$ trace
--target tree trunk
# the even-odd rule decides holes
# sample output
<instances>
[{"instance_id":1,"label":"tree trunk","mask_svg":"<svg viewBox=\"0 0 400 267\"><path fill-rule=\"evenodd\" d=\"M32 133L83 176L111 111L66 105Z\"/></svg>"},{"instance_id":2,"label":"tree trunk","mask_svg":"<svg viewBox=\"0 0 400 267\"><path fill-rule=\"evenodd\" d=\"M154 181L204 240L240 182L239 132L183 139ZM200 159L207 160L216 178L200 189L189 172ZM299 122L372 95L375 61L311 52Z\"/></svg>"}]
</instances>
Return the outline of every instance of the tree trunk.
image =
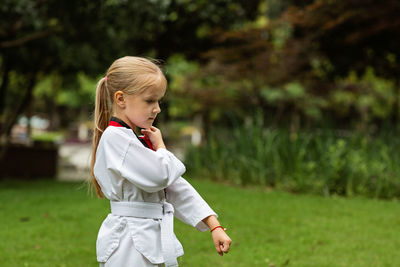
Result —
<instances>
[{"instance_id":1,"label":"tree trunk","mask_svg":"<svg viewBox=\"0 0 400 267\"><path fill-rule=\"evenodd\" d=\"M1 81L0 92L0 117L1 121L0 122L0 126L4 124L6 122L2 121L6 119L2 117L5 107L5 98L8 85L9 81L9 73L10 69L6 55L5 57L4 55L3 60L2 77ZM3 127L0 127L0 132L2 128Z\"/></svg>"},{"instance_id":2,"label":"tree trunk","mask_svg":"<svg viewBox=\"0 0 400 267\"><path fill-rule=\"evenodd\" d=\"M29 107L32 101L33 93L33 89L36 83L36 72L30 74L30 76L28 80L27 88L22 100L17 107L17 109L8 116L4 123L4 127L1 128L0 136L0 140L5 140L5 141L4 145L0 148L0 161L1 161L3 157L4 157L9 145L10 141L10 137L12 128L15 124L19 116L20 115Z\"/></svg>"}]
</instances>

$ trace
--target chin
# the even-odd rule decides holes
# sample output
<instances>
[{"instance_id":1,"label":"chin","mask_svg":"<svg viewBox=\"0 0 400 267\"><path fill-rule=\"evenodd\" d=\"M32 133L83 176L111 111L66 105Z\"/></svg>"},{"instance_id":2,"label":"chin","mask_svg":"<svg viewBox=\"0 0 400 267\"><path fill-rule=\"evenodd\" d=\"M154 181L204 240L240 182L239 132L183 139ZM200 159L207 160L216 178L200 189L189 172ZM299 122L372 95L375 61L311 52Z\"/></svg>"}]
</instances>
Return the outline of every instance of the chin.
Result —
<instances>
[{"instance_id":1,"label":"chin","mask_svg":"<svg viewBox=\"0 0 400 267\"><path fill-rule=\"evenodd\" d=\"M152 123L145 123L139 126L139 127L144 129L149 128L152 126Z\"/></svg>"}]
</instances>

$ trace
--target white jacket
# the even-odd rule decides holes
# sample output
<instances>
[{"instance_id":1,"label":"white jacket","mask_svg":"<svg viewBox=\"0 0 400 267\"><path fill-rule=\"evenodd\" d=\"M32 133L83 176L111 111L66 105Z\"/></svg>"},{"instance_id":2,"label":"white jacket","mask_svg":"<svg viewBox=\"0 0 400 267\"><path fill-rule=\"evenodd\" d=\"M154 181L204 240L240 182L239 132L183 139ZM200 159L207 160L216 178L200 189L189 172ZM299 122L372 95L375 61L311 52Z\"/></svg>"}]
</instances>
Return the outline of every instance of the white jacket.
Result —
<instances>
[{"instance_id":1,"label":"white jacket","mask_svg":"<svg viewBox=\"0 0 400 267\"><path fill-rule=\"evenodd\" d=\"M160 148L154 151L144 146L131 129L123 127L108 126L104 132L98 145L94 170L95 176L106 198L112 201L125 202L140 202L161 203L168 202L172 204L175 211L174 215L182 221L197 228L201 231L205 231L209 228L202 221L205 217L216 214L189 183L181 176L185 171L185 167L182 162L166 149ZM133 240L134 248L123 248L124 251L137 250L153 264L160 264L165 262L161 247L161 241L160 220L155 219L119 216L110 213L101 225L96 245L97 259L100 263L105 263L118 247L123 233L128 233ZM183 248L174 235L175 257L183 255Z\"/></svg>"}]
</instances>

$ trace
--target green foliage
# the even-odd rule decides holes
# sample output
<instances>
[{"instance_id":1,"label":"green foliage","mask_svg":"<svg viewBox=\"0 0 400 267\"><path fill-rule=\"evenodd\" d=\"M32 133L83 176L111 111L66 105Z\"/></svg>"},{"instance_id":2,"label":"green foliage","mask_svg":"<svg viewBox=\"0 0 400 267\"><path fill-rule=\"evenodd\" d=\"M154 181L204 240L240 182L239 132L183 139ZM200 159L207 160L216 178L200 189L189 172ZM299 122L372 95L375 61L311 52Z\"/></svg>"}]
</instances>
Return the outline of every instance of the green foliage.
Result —
<instances>
[{"instance_id":1,"label":"green foliage","mask_svg":"<svg viewBox=\"0 0 400 267\"><path fill-rule=\"evenodd\" d=\"M56 143L60 142L63 138L63 134L60 132L47 132L45 133L40 133L34 134L32 138L34 140L32 141L47 142L52 143Z\"/></svg>"},{"instance_id":2,"label":"green foliage","mask_svg":"<svg viewBox=\"0 0 400 267\"><path fill-rule=\"evenodd\" d=\"M226 86L232 88L244 81L250 82L249 91L239 85L240 106L247 106L242 111L250 116L246 111L253 110L253 106L261 107L266 113L275 115L274 121L290 121L291 127L298 128L313 125L319 127L326 123L339 127L366 129L370 126L376 127L384 123L398 124L400 116L399 84L400 70L397 60L399 42L390 36L399 35L399 28L394 26L400 6L394 2L387 4L368 0L369 6L362 1L277 1L272 0L260 2L258 16L254 23L246 24L241 28L216 34L217 46L212 47L205 56L210 61L202 66L206 76L212 71L227 81ZM375 17L379 17L382 27L376 29ZM354 24L354 20L361 23Z\"/></svg>"},{"instance_id":3,"label":"green foliage","mask_svg":"<svg viewBox=\"0 0 400 267\"><path fill-rule=\"evenodd\" d=\"M38 147L44 147L51 148L58 147L58 146L64 139L64 134L61 132L46 132L42 133L37 133L33 134L31 139L32 139L34 145Z\"/></svg>"},{"instance_id":4,"label":"green foliage","mask_svg":"<svg viewBox=\"0 0 400 267\"><path fill-rule=\"evenodd\" d=\"M216 130L207 143L199 147L192 147L188 152L186 160L189 169L197 176L203 176L218 180L228 181L238 184L262 184L296 192L309 192L326 195L336 194L349 196L354 195L362 195L372 197L391 198L400 197L400 167L396 163L400 158L400 143L394 135L380 135L373 137L358 133L323 130L292 132L286 130L266 128L261 114L255 120L226 132L220 129Z\"/></svg>"},{"instance_id":5,"label":"green foliage","mask_svg":"<svg viewBox=\"0 0 400 267\"><path fill-rule=\"evenodd\" d=\"M168 101L169 106L168 109L169 115L175 118L190 118L196 114L203 114L208 120L215 121L220 120L221 115L228 111L239 110L237 103L241 96L237 83L232 83L222 76L217 73L210 72L206 72L201 68L198 63L188 60L181 55L177 54L168 59L168 63L165 68L165 72L170 80L169 84Z\"/></svg>"},{"instance_id":6,"label":"green foliage","mask_svg":"<svg viewBox=\"0 0 400 267\"><path fill-rule=\"evenodd\" d=\"M219 114L228 113L235 117L242 119L247 116L251 116L254 106L260 107L270 114L271 122L283 126L289 125L293 129L298 129L304 127L324 125L327 121L327 114L335 126L343 117L347 119L347 125L339 127L356 128L364 130L370 125L377 122L388 122L393 121L393 117L400 116L400 112L398 104L400 101L399 88L395 81L376 75L375 70L371 67L366 68L365 72L358 74L353 71L343 78L339 76L329 85L301 79L297 80L293 79L276 83L269 80L268 76L261 76L261 73L251 73L240 76L232 76L232 70L237 71L234 66L228 66L216 60L202 66L181 56L175 56L170 58L167 68L170 79L171 96L170 100L171 106L169 110L172 116L176 117L198 113L203 114L207 112ZM323 79L328 76L332 68L327 60L314 61L313 74ZM220 122L227 118L223 116L216 116Z\"/></svg>"},{"instance_id":7,"label":"green foliage","mask_svg":"<svg viewBox=\"0 0 400 267\"><path fill-rule=\"evenodd\" d=\"M271 88L267 86L260 87L260 93L262 97L269 105L277 107L282 106L286 106L290 105L295 107L295 112L302 114L307 118L311 118L317 120L322 118L322 109L328 106L327 101L323 98L319 96L314 94L305 88L301 83L297 82L293 82L286 84L281 88Z\"/></svg>"},{"instance_id":8,"label":"green foliage","mask_svg":"<svg viewBox=\"0 0 400 267\"><path fill-rule=\"evenodd\" d=\"M340 125L345 120L348 125L360 124L363 130L370 124L390 121L395 125L399 120L399 44L397 38L391 38L399 33L396 24L399 7L395 2L359 1L280 1L274 0L260 1L204 0L198 1L176 0L128 1L124 0L78 1L59 1L7 0L0 6L0 98L0 121L4 123L7 112L23 112L26 105L17 102L29 93L30 83L53 77L35 88L36 105L33 111L43 111L47 106L58 105L48 113L58 112L57 108L66 106L76 109L91 102L94 80L82 81L83 73L89 77L98 77L116 57L129 54L149 56L168 60L167 73L170 79L170 93L168 97L168 114L174 118L190 118L197 114L202 115L205 126L211 121L224 122L228 116L243 118L249 115L256 105L272 116L273 125L288 121L291 128L322 124L328 119ZM50 105L50 100L58 103Z\"/></svg>"},{"instance_id":9,"label":"green foliage","mask_svg":"<svg viewBox=\"0 0 400 267\"><path fill-rule=\"evenodd\" d=\"M247 3L228 0L206 1L173 1L151 0L130 1L120 0L82 1L60 1L6 0L0 8L0 124L8 124L0 133L0 140L7 140L7 133L18 116L30 107L32 89L37 81L48 76L58 76L62 84L47 84L36 92L36 96L46 94L48 98L56 99L63 107L68 106L75 109L84 103L88 103L90 94L86 89L85 82L80 77L81 73L95 78L101 73L118 57L128 55L150 56L165 59L176 52L188 54L195 58L211 44L210 30L217 26L222 29L227 29L255 16L255 11L259 1ZM14 74L28 83L10 84L8 82ZM50 113L59 112L53 103ZM16 114L10 121L7 111ZM14 97L11 88L20 97ZM50 106L46 103L40 106ZM48 86L47 90L42 88Z\"/></svg>"},{"instance_id":10,"label":"green foliage","mask_svg":"<svg viewBox=\"0 0 400 267\"><path fill-rule=\"evenodd\" d=\"M195 99L191 99L188 102L185 98L187 91L187 77L191 77L199 70L199 66L194 62L189 61L185 59L182 55L177 54L169 58L168 63L164 69L166 74L169 79L167 95L169 106L168 113L173 117L178 117L183 114L188 115L197 111L201 108L201 104ZM197 81L193 81L193 83L198 83ZM193 90L191 93L194 94Z\"/></svg>"},{"instance_id":11,"label":"green foliage","mask_svg":"<svg viewBox=\"0 0 400 267\"><path fill-rule=\"evenodd\" d=\"M51 104L57 106L62 106L74 109L81 109L87 107L92 108L94 101L96 84L98 79L89 77L83 73L78 73L76 76L77 83L74 88L65 88L66 83L63 83L63 77L55 73L42 77L35 87L33 93L36 99L35 106L35 110L43 110L49 112L46 108Z\"/></svg>"},{"instance_id":12,"label":"green foliage","mask_svg":"<svg viewBox=\"0 0 400 267\"><path fill-rule=\"evenodd\" d=\"M24 76L15 71L11 71L9 74L9 91L7 97L8 98L3 99L5 105L10 106L14 111L16 107L19 100L20 99L24 96L25 90L21 90L21 88L25 88L28 84L27 77Z\"/></svg>"},{"instance_id":13,"label":"green foliage","mask_svg":"<svg viewBox=\"0 0 400 267\"><path fill-rule=\"evenodd\" d=\"M287 40L291 37L292 31L293 30L291 24L290 24L286 22L284 23L279 23L277 27L273 28L271 32L272 36L272 44L274 48L278 50L282 48L286 43Z\"/></svg>"},{"instance_id":14,"label":"green foliage","mask_svg":"<svg viewBox=\"0 0 400 267\"><path fill-rule=\"evenodd\" d=\"M399 40L391 37L399 34L399 27L395 26L400 9L400 5L395 1L385 3L371 0L362 1L356 0L349 1L343 0L336 1L292 1L292 6L287 9L285 14L282 18L287 19L294 28L297 35L296 39L306 41L303 48L313 57L317 55L328 60L333 67L330 78L337 75L344 76L353 69L359 72L364 72L367 66L372 65L379 76L383 76L398 81L400 70L400 65L395 63L399 55ZM382 26L376 29L377 23Z\"/></svg>"},{"instance_id":15,"label":"green foliage","mask_svg":"<svg viewBox=\"0 0 400 267\"><path fill-rule=\"evenodd\" d=\"M393 81L376 76L373 68L368 67L363 75L359 76L354 72L350 72L348 76L337 81L337 90L332 91L329 97L332 108L338 111L342 115L348 114L351 109L356 110L363 123L366 124L375 119L383 120L389 118L393 113L398 114L399 110L394 110L394 106L396 102L399 102L400 96L396 93L397 89Z\"/></svg>"},{"instance_id":16,"label":"green foliage","mask_svg":"<svg viewBox=\"0 0 400 267\"><path fill-rule=\"evenodd\" d=\"M75 108L78 108L83 106L87 106L92 107L94 103L95 95L95 90L98 79L89 77L82 73L77 74L78 85L79 87L74 90L61 90L57 97L57 101L60 105L67 106Z\"/></svg>"},{"instance_id":17,"label":"green foliage","mask_svg":"<svg viewBox=\"0 0 400 267\"><path fill-rule=\"evenodd\" d=\"M273 107L282 113L288 111L292 113L298 113L305 118L318 121L323 117L323 109L328 106L327 100L320 96L315 94L308 88L304 86L301 82L295 81L290 82L283 85L274 87L264 83L262 79L255 76L254 79L241 78L233 80L226 76L220 74L219 70L221 67L218 62L211 62L205 67L200 67L198 63L186 59L180 55L175 55L169 59L165 69L167 74L170 79L169 88L170 92L168 93L169 113L172 117L191 117L195 114L209 114L211 121L223 122L228 117L233 117L242 119L250 114L253 110L253 106ZM279 112L270 115L278 121Z\"/></svg>"}]
</instances>

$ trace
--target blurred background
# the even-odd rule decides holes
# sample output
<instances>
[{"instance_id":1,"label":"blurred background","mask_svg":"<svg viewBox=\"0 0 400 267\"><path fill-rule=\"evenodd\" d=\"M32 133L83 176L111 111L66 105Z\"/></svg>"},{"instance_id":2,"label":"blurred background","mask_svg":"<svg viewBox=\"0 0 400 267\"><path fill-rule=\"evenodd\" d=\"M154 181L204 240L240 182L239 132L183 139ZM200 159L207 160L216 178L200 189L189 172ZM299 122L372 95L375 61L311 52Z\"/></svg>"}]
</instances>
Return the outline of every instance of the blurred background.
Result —
<instances>
[{"instance_id":1,"label":"blurred background","mask_svg":"<svg viewBox=\"0 0 400 267\"><path fill-rule=\"evenodd\" d=\"M257 184L297 191L347 195L356 194L390 197L399 196L399 143L398 139L400 108L400 68L399 59L400 3L396 1L290 1L286 0L242 1L218 0L214 1L164 0L45 1L3 0L0 6L0 106L1 176L50 177L86 179L89 159L96 83L115 59L129 54L159 59L169 82L168 92L156 125L162 129L169 147L185 160L192 174L239 184Z\"/></svg>"},{"instance_id":2,"label":"blurred background","mask_svg":"<svg viewBox=\"0 0 400 267\"><path fill-rule=\"evenodd\" d=\"M329 1L313 0L131 0L2 0L0 4L0 219L0 247L1 266L97 266L94 249L98 228L109 210L109 203L88 195L85 181L89 176L95 90L97 82L115 59L128 55L158 59L168 80L168 90L155 125L162 130L167 147L183 160L187 168L185 176L219 214L233 241L232 252L222 258L216 254L207 234L199 234L177 221L176 230L188 256L179 259L181 266L400 266L399 249L400 145L400 1L344 0Z\"/></svg>"}]
</instances>

